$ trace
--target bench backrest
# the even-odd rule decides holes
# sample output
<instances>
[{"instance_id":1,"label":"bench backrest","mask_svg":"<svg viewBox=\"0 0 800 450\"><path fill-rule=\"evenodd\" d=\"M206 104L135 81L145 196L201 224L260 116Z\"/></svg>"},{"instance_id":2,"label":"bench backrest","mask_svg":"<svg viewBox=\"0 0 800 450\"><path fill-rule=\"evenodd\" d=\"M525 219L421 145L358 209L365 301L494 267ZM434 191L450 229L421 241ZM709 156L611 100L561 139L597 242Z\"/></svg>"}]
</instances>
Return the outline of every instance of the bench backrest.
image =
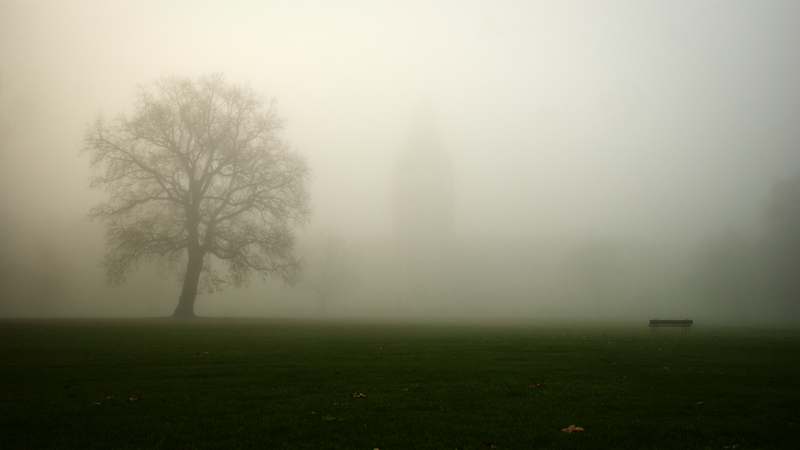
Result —
<instances>
[{"instance_id":1,"label":"bench backrest","mask_svg":"<svg viewBox=\"0 0 800 450\"><path fill-rule=\"evenodd\" d=\"M691 325L693 324L693 320L685 319L687 320L661 320L655 319L657 320L650 320L650 324L653 325Z\"/></svg>"}]
</instances>

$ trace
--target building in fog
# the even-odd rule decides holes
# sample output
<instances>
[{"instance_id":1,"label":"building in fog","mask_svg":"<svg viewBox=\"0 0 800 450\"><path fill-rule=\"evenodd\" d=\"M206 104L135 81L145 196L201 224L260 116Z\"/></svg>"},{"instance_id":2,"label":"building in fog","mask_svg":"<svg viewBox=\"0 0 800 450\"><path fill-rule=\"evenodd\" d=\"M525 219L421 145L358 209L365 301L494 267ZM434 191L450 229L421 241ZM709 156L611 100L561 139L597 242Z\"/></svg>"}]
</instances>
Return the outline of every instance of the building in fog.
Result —
<instances>
[{"instance_id":1,"label":"building in fog","mask_svg":"<svg viewBox=\"0 0 800 450\"><path fill-rule=\"evenodd\" d=\"M396 251L396 272L401 286L397 293L402 297L401 301L410 308L409 312L430 312L434 304L440 307L446 304L444 299L450 296L447 291L452 283L446 282L451 273L454 232L454 190L453 169L450 157L442 142L431 113L425 110L418 110L395 162L393 173L393 222Z\"/></svg>"},{"instance_id":2,"label":"building in fog","mask_svg":"<svg viewBox=\"0 0 800 450\"><path fill-rule=\"evenodd\" d=\"M454 212L453 169L451 160L442 142L431 113L421 109L417 114L395 162L393 174L393 222L395 239L401 247L417 253L440 249L451 245L454 231Z\"/></svg>"}]
</instances>

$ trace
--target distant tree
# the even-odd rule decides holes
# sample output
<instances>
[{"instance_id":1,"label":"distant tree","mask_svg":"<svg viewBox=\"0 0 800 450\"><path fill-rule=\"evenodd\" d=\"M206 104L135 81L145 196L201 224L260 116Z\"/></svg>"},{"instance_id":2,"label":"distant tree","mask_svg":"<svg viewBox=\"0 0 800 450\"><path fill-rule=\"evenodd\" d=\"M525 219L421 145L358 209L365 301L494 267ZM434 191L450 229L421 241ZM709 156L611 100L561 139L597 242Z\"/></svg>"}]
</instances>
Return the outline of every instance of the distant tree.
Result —
<instances>
[{"instance_id":1,"label":"distant tree","mask_svg":"<svg viewBox=\"0 0 800 450\"><path fill-rule=\"evenodd\" d=\"M694 256L694 265L689 281L690 290L701 297L708 308L713 308L718 316L739 320L746 320L753 317L752 305L759 302L761 267L759 250L751 236L734 229L728 229L723 232L708 236L698 248Z\"/></svg>"},{"instance_id":2,"label":"distant tree","mask_svg":"<svg viewBox=\"0 0 800 450\"><path fill-rule=\"evenodd\" d=\"M335 297L345 293L359 281L355 270L358 263L358 254L348 246L344 238L335 232L327 232L321 234L309 252L308 269L304 273L305 282L313 289L317 300L320 312L327 313L329 301Z\"/></svg>"},{"instance_id":3,"label":"distant tree","mask_svg":"<svg viewBox=\"0 0 800 450\"><path fill-rule=\"evenodd\" d=\"M603 240L593 240L580 245L565 258L564 265L566 270L571 274L570 283L579 296L589 301L594 307L598 313L607 313L624 297L626 285L622 259L617 245L611 241Z\"/></svg>"},{"instance_id":4,"label":"distant tree","mask_svg":"<svg viewBox=\"0 0 800 450\"><path fill-rule=\"evenodd\" d=\"M759 320L784 321L796 324L800 318L800 174L788 180L774 180L769 197L764 201L761 233L751 235L731 230L711 236L699 247L689 284L690 289L718 313L742 320Z\"/></svg>"},{"instance_id":5,"label":"distant tree","mask_svg":"<svg viewBox=\"0 0 800 450\"><path fill-rule=\"evenodd\" d=\"M175 77L165 78L138 89L133 116L120 115L108 123L102 115L87 129L83 143L83 153L89 154L94 171L90 186L104 188L110 195L109 200L92 209L89 217L107 223L107 252L104 263L110 284L123 283L127 273L145 259L161 259L174 268L185 267L182 290L174 316L192 317L199 282L211 292L227 284L244 285L252 273L278 276L288 283L294 283L300 264L293 254L295 241L292 226L306 221L309 214L307 185L310 172L304 158L291 150L278 136L284 124L277 114L274 100L267 100L249 87L227 84L223 75L216 74L195 79Z\"/></svg>"},{"instance_id":6,"label":"distant tree","mask_svg":"<svg viewBox=\"0 0 800 450\"><path fill-rule=\"evenodd\" d=\"M792 318L795 322L800 321L800 172L786 180L775 180L764 209L763 224L764 224L763 245L767 271L766 281L767 295L780 304L780 313L787 318Z\"/></svg>"}]
</instances>

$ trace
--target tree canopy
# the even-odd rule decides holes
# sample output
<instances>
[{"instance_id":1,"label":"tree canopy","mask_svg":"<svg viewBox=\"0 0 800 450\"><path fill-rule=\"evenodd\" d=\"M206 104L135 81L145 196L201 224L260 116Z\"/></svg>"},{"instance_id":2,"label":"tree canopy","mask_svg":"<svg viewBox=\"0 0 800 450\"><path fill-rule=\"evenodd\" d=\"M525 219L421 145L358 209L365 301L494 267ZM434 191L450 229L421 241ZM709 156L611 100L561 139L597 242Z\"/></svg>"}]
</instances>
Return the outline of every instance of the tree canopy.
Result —
<instances>
[{"instance_id":1,"label":"tree canopy","mask_svg":"<svg viewBox=\"0 0 800 450\"><path fill-rule=\"evenodd\" d=\"M295 241L293 227L306 221L309 215L308 188L309 170L305 159L279 137L284 121L277 115L275 99L267 99L248 86L227 84L224 75L216 74L195 79L176 77L163 78L138 89L133 115L121 114L109 122L102 114L87 129L83 143L83 152L89 155L94 170L90 185L105 189L109 195L109 200L92 209L89 217L106 223L108 248L104 263L110 284L120 284L142 259L160 258L174 267L186 267L176 316L191 316L199 282L212 291L230 283L236 287L246 283L251 274L278 276L290 283L294 282L300 266L293 254Z\"/></svg>"}]
</instances>

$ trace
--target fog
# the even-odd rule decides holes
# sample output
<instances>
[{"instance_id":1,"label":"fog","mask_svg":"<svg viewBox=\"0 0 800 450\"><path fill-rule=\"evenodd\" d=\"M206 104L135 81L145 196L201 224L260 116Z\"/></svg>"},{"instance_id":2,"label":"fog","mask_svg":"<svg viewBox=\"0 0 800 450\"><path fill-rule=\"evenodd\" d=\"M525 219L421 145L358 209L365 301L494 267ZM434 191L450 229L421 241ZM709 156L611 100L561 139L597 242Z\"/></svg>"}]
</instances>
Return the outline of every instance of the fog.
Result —
<instances>
[{"instance_id":1,"label":"fog","mask_svg":"<svg viewBox=\"0 0 800 450\"><path fill-rule=\"evenodd\" d=\"M170 75L194 77L221 71L231 83L245 83L278 101L279 114L287 120L283 136L311 167L312 220L297 230L298 248L307 266L296 286L254 278L247 287L198 296L196 314L217 317L505 318L543 320L610 320L645 324L647 319L692 319L706 323L799 324L800 146L800 4L796 2L210 2L54 2L0 2L0 317L147 317L171 315L177 303L181 283L155 265L142 265L122 287L107 287L101 263L104 251L104 225L87 220L88 210L105 199L105 192L88 188L89 158L78 154L86 127L101 111L110 116L131 110L136 87Z\"/></svg>"}]
</instances>

